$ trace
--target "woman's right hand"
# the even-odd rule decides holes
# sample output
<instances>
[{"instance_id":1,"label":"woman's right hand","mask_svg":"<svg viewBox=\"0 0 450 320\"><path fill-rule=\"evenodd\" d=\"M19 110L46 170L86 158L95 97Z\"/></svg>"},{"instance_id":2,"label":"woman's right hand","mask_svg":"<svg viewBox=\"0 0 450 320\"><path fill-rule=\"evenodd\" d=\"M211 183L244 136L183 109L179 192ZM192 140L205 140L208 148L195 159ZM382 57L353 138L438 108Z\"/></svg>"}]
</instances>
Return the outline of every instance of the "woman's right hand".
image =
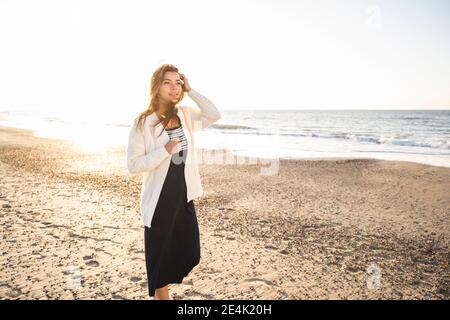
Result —
<instances>
[{"instance_id":1,"label":"woman's right hand","mask_svg":"<svg viewBox=\"0 0 450 320\"><path fill-rule=\"evenodd\" d=\"M165 146L166 149L169 154L174 154L179 152L180 150L181 152L181 140L178 138L173 139L175 140L170 140Z\"/></svg>"}]
</instances>

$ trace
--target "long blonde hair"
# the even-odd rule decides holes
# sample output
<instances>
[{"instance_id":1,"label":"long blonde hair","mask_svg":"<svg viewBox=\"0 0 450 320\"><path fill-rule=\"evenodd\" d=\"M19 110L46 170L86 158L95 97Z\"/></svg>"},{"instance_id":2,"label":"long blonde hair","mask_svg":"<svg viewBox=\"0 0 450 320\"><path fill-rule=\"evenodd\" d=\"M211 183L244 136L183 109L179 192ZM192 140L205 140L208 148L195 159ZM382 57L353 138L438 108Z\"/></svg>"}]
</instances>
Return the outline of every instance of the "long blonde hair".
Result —
<instances>
[{"instance_id":1,"label":"long blonde hair","mask_svg":"<svg viewBox=\"0 0 450 320\"><path fill-rule=\"evenodd\" d=\"M142 130L143 123L145 118L149 115L158 110L159 110L158 99L157 95L161 86L166 72L170 71L174 72L178 72L178 68L171 64L163 64L157 68L153 74L151 79L150 90L150 102L148 108L144 111L139 114L137 126L139 128ZM165 129L169 122L173 117L177 115L177 111L178 109L177 104L184 98L186 94L184 84L183 82L181 94L179 98L176 103L171 103L167 111L161 114L161 117L158 116L158 121L154 124L155 126L160 123L163 123L163 129L158 136L162 134L163 130Z\"/></svg>"}]
</instances>

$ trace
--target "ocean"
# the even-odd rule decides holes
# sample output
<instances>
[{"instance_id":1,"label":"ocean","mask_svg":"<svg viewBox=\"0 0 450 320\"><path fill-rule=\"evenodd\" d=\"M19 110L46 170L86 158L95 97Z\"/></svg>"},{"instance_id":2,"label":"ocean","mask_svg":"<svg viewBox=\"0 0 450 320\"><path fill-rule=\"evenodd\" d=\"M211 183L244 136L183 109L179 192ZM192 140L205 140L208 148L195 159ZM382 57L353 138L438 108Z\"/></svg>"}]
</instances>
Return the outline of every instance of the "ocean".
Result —
<instances>
[{"instance_id":1,"label":"ocean","mask_svg":"<svg viewBox=\"0 0 450 320\"><path fill-rule=\"evenodd\" d=\"M225 149L234 154L248 157L296 159L357 158L368 158L407 161L446 167L450 167L450 110L427 111L423 110L221 110L222 117L219 121L203 131L196 133L197 148L214 149ZM107 118L97 119L39 113L35 111L2 110L0 114L0 125L34 130L36 136L69 140L77 144L86 152L98 152L109 147L126 147L131 122L136 115L126 115L119 119Z\"/></svg>"}]
</instances>

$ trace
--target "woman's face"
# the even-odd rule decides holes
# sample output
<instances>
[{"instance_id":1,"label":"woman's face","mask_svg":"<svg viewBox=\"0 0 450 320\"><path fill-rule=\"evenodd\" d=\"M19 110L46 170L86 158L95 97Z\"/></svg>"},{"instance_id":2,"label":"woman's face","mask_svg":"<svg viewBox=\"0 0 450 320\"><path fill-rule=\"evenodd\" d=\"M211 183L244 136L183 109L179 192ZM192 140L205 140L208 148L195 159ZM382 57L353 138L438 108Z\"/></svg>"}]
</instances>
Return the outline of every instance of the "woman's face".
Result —
<instances>
[{"instance_id":1,"label":"woman's face","mask_svg":"<svg viewBox=\"0 0 450 320\"><path fill-rule=\"evenodd\" d=\"M160 88L158 93L159 97L162 101L168 102L177 103L181 94L182 88L182 81L178 73L179 72L167 71L164 75L162 84Z\"/></svg>"}]
</instances>

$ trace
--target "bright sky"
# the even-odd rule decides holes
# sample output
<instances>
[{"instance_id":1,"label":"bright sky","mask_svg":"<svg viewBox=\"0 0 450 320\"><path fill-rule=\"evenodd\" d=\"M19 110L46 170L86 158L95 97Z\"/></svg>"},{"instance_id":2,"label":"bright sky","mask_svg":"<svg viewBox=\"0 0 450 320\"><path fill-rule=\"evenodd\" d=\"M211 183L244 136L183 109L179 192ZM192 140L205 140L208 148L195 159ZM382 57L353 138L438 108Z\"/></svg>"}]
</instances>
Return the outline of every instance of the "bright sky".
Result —
<instances>
[{"instance_id":1,"label":"bright sky","mask_svg":"<svg viewBox=\"0 0 450 320\"><path fill-rule=\"evenodd\" d=\"M38 1L0 0L0 109L28 108L97 114L107 111L117 115L126 113L134 115L148 106L150 77L159 63L174 63L188 78L193 88L213 100L220 110L243 108L285 108L314 109L351 108L450 109L450 0L324 1L262 0L190 1Z\"/></svg>"}]
</instances>

